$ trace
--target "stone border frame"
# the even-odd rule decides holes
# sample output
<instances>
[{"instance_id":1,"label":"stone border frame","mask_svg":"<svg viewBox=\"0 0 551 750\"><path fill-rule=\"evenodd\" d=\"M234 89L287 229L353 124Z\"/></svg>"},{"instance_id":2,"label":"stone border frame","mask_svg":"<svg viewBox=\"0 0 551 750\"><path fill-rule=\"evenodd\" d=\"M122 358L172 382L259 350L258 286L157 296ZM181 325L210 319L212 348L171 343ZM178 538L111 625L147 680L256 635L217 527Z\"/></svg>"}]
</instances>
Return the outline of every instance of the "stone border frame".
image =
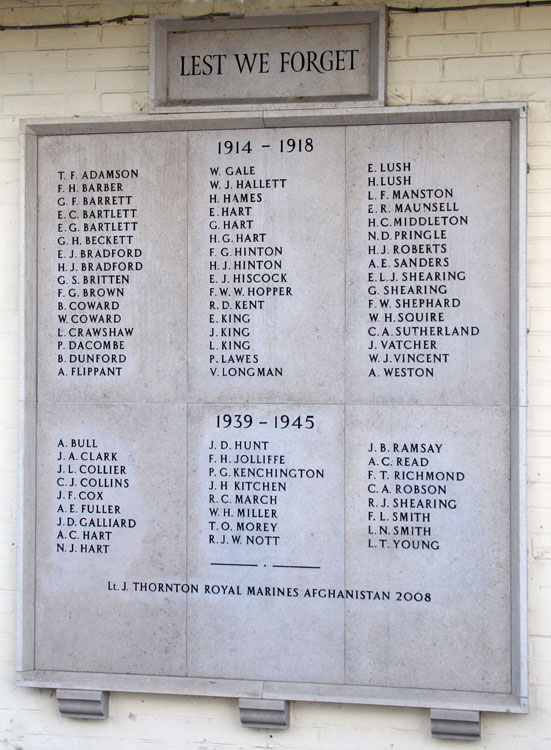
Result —
<instances>
[{"instance_id":1,"label":"stone border frame","mask_svg":"<svg viewBox=\"0 0 551 750\"><path fill-rule=\"evenodd\" d=\"M226 112L178 115L23 121L21 137L22 170L21 177L21 310L22 332L20 349L20 471L17 632L17 685L33 687L233 697L256 699L313 701L521 713L528 711L526 568L526 274L526 104L510 104L364 109L354 107L330 110ZM298 683L138 675L43 671L34 669L36 463L37 361L37 144L40 136L260 128L463 122L496 120L511 122L511 207L510 226L511 248L510 340L511 486L511 538L510 543L512 660L511 664L512 692L505 694L428 689Z\"/></svg>"},{"instance_id":2,"label":"stone border frame","mask_svg":"<svg viewBox=\"0 0 551 750\"><path fill-rule=\"evenodd\" d=\"M354 99L361 105L385 106L387 59L387 10L384 4L369 6L357 6L300 10L290 14L285 12L250 14L231 13L226 16L194 19L176 19L165 16L152 16L150 24L149 106L150 113L171 113L187 111L209 110L230 105L245 109L253 109L260 101L263 105L280 107L285 103L292 103L296 107L321 106L330 101L351 103ZM175 32L250 30L271 28L348 25L352 24L369 26L370 64L369 90L362 96L351 96L347 95L319 98L290 97L282 99L268 97L260 99L205 99L182 102L168 101L168 80L167 61L168 35Z\"/></svg>"}]
</instances>

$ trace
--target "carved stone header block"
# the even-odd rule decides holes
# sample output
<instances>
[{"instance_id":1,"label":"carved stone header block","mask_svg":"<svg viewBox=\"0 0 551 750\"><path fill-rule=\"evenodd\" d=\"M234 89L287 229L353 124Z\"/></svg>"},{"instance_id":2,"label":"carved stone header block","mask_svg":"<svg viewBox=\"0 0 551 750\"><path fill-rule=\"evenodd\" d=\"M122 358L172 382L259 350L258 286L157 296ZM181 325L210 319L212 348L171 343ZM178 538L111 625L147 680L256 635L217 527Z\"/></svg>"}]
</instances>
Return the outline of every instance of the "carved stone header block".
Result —
<instances>
[{"instance_id":1,"label":"carved stone header block","mask_svg":"<svg viewBox=\"0 0 551 750\"><path fill-rule=\"evenodd\" d=\"M516 105L484 107L275 112L28 123L25 129L25 343L22 385L22 519L19 683L91 692L92 708L78 714L100 713L101 691L124 690L241 697L245 724L286 726L288 699L423 706L460 712L435 716L435 733L473 735L479 725L462 711L526 711L524 524L524 178L524 110Z\"/></svg>"},{"instance_id":2,"label":"carved stone header block","mask_svg":"<svg viewBox=\"0 0 551 750\"><path fill-rule=\"evenodd\" d=\"M151 26L150 111L169 112L200 105L301 102L359 101L365 104L384 104L386 56L386 18L384 5L357 8L326 9L286 15L256 15L204 18L194 20L153 17Z\"/></svg>"}]
</instances>

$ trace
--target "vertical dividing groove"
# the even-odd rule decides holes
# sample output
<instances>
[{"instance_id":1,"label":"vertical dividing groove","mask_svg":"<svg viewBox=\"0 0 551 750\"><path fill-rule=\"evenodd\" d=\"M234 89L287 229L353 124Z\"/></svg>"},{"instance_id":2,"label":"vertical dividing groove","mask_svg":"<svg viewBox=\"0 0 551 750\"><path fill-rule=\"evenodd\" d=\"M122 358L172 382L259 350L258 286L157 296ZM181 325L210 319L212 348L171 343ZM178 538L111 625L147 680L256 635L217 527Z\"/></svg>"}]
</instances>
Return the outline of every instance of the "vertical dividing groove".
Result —
<instances>
[{"instance_id":1,"label":"vertical dividing groove","mask_svg":"<svg viewBox=\"0 0 551 750\"><path fill-rule=\"evenodd\" d=\"M343 432L343 556L344 584L345 590L347 583L347 562L346 558L347 540L347 515L346 511L347 497L347 384L347 349L348 345L347 326L347 231L348 224L347 219L347 130L346 125L343 129L344 136L343 140L344 148L343 160L344 164L344 270L343 277L344 299L344 375ZM343 640L343 671L345 683L348 682L347 675L347 649L346 626L347 621L346 612L346 599L344 605Z\"/></svg>"},{"instance_id":2,"label":"vertical dividing groove","mask_svg":"<svg viewBox=\"0 0 551 750\"><path fill-rule=\"evenodd\" d=\"M189 526L189 442L189 329L189 286L188 282L189 274L190 217L189 206L189 143L190 137L188 132L184 133L185 143L186 183L186 194L185 198L186 208L186 251L185 255L186 263L185 285L186 299L186 347L185 351L186 361L186 394L185 413L186 435L186 472L185 495L185 578L187 582L189 561L188 550ZM186 596L185 621L185 675L189 674L188 659L188 642L189 602Z\"/></svg>"},{"instance_id":3,"label":"vertical dividing groove","mask_svg":"<svg viewBox=\"0 0 551 750\"><path fill-rule=\"evenodd\" d=\"M519 171L521 159L519 150L518 119L511 118L509 125L510 148L509 175L510 192L509 199L510 232L509 253L510 308L509 319L509 361L511 370L509 381L509 453L510 462L509 493L510 505L509 510L510 530L510 643L511 655L510 668L511 694L520 693L515 667L518 662L520 623L515 614L519 609L519 576L521 537L519 508L520 492L520 469L522 436L520 430L520 411L521 383L520 370L522 358L520 351L521 342L525 333L521 331L520 302L521 289L520 284L519 264L521 259L520 232Z\"/></svg>"},{"instance_id":4,"label":"vertical dividing groove","mask_svg":"<svg viewBox=\"0 0 551 750\"><path fill-rule=\"evenodd\" d=\"M39 228L40 206L38 199L39 189L39 136L34 136L35 140L34 157L35 161L33 195L36 207L33 230L33 253L34 265L32 272L35 278L34 321L34 392L33 396L34 408L34 427L33 431L34 441L34 474L33 501L34 505L33 534L33 625L32 636L33 660L32 669L37 670L36 642L37 638L36 606L37 580L37 552L36 548L37 538L38 510L38 429L39 417L38 364L39 360L38 347L39 276ZM28 237L25 236L24 252L25 262L25 292L29 273L28 263L29 259ZM25 187L24 206L26 222L28 218L28 194ZM26 384L25 382L24 406L25 412L28 397ZM24 482L26 496L29 488ZM25 365L24 372L25 381L27 377ZM27 177L27 167L25 163L24 169ZM28 428L25 424L25 431L28 435ZM25 299L26 307L29 301ZM24 327L27 312L25 312Z\"/></svg>"}]
</instances>

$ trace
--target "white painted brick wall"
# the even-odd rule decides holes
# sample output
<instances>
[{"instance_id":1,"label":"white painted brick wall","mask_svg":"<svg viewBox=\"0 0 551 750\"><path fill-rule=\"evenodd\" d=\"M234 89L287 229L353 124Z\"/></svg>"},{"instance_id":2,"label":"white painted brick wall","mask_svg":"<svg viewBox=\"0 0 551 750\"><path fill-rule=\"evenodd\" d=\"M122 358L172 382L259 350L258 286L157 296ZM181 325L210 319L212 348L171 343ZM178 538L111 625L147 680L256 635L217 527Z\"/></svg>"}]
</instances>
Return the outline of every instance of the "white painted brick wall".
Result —
<instances>
[{"instance_id":1,"label":"white painted brick wall","mask_svg":"<svg viewBox=\"0 0 551 750\"><path fill-rule=\"evenodd\" d=\"M0 31L0 357L0 725L0 740L6 748L22 750L153 750L251 750L258 748L297 750L417 750L457 748L457 743L431 740L427 710L294 703L289 732L241 729L235 700L118 694L111 695L111 718L106 722L61 720L51 691L14 688L17 488L18 204L18 118L125 114L147 111L148 26L144 20L126 24L87 28ZM488 750L548 750L551 746L551 82L551 6L523 8L487 9L414 14L390 13L388 103L397 105L516 100L529 102L528 252L529 348L529 609L531 709L529 716L484 715L482 749ZM66 0L0 1L0 24L52 23L104 19L131 13L185 15L242 10L241 0L182 0L178 2L122 2ZM315 4L308 0L248 0L247 10L304 7ZM431 0L403 0L403 6L428 6ZM470 0L443 0L439 5L465 4Z\"/></svg>"}]
</instances>

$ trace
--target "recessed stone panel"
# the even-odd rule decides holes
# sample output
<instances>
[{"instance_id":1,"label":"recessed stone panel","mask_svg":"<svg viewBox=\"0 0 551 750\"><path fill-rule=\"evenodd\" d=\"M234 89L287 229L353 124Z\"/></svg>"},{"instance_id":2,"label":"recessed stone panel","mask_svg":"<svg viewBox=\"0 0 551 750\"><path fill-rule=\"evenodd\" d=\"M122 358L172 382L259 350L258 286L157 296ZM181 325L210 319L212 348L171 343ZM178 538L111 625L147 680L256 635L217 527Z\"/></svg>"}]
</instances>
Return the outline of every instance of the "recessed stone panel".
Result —
<instances>
[{"instance_id":1,"label":"recessed stone panel","mask_svg":"<svg viewBox=\"0 0 551 750\"><path fill-rule=\"evenodd\" d=\"M171 33L168 38L168 68L173 74L169 76L168 101L212 99L242 99L265 98L267 90L275 100L288 98L290 90L295 89L297 98L304 98L351 95L366 96L369 91L369 53L370 25L356 26L331 26L289 29L279 28L257 29L254 34L254 52L251 46L253 32L249 29L238 32L230 30Z\"/></svg>"},{"instance_id":2,"label":"recessed stone panel","mask_svg":"<svg viewBox=\"0 0 551 750\"><path fill-rule=\"evenodd\" d=\"M85 401L150 400L172 401L184 398L186 391L186 338L187 186L186 133L158 133L154 134L131 134L74 136L68 149L67 138L58 135L39 140L38 276L38 355L41 365L38 371L38 393L41 400Z\"/></svg>"},{"instance_id":3,"label":"recessed stone panel","mask_svg":"<svg viewBox=\"0 0 551 750\"><path fill-rule=\"evenodd\" d=\"M343 652L339 644L344 615L344 601L337 600L320 607L322 591L344 587L343 545L345 512L343 463L334 459L344 452L344 407L292 403L275 405L214 405L190 406L189 427L195 438L190 454L188 545L190 580L202 581L204 597L191 600L188 606L190 670L204 676L241 674L248 679L339 682L344 678ZM214 638L231 643L231 647L219 650L208 647ZM239 632L248 633L244 639L234 637Z\"/></svg>"},{"instance_id":4,"label":"recessed stone panel","mask_svg":"<svg viewBox=\"0 0 551 750\"><path fill-rule=\"evenodd\" d=\"M510 652L511 635L508 617L511 601L509 570L510 511L508 502L509 482L508 408L410 406L405 414L402 406L360 406L347 410L347 490L346 589L371 589L369 602L347 600L346 630L348 678L352 683L445 689L453 673L455 690L510 691L511 675L504 655ZM384 644L384 648L361 648L364 643Z\"/></svg>"},{"instance_id":5,"label":"recessed stone panel","mask_svg":"<svg viewBox=\"0 0 551 750\"><path fill-rule=\"evenodd\" d=\"M509 214L509 123L480 122L359 128L349 131L347 139L347 207L348 231L347 278L347 398L352 401L382 403L509 404L509 341L510 225L502 219Z\"/></svg>"},{"instance_id":6,"label":"recessed stone panel","mask_svg":"<svg viewBox=\"0 0 551 750\"><path fill-rule=\"evenodd\" d=\"M186 407L163 404L132 404L40 403L38 418L37 486L41 500L36 513L36 552L38 561L36 588L36 669L98 672L170 674L186 672L186 660L184 624L186 607L186 518L185 485L182 480L186 473ZM155 450L150 449L153 434L155 438Z\"/></svg>"},{"instance_id":7,"label":"recessed stone panel","mask_svg":"<svg viewBox=\"0 0 551 750\"><path fill-rule=\"evenodd\" d=\"M344 319L345 195L344 129L313 128L306 137L301 130L277 129L190 133L189 246L189 386L191 399L201 401L342 402L344 398Z\"/></svg>"},{"instance_id":8,"label":"recessed stone panel","mask_svg":"<svg viewBox=\"0 0 551 750\"><path fill-rule=\"evenodd\" d=\"M275 103L292 102L309 103L332 102L341 100L383 103L386 65L386 10L384 5L349 8L326 8L289 15L270 14L192 19L172 19L160 16L153 18L151 28L150 107L159 111L177 111L183 108L229 104L246 105L253 101L264 102L273 107Z\"/></svg>"}]
</instances>

